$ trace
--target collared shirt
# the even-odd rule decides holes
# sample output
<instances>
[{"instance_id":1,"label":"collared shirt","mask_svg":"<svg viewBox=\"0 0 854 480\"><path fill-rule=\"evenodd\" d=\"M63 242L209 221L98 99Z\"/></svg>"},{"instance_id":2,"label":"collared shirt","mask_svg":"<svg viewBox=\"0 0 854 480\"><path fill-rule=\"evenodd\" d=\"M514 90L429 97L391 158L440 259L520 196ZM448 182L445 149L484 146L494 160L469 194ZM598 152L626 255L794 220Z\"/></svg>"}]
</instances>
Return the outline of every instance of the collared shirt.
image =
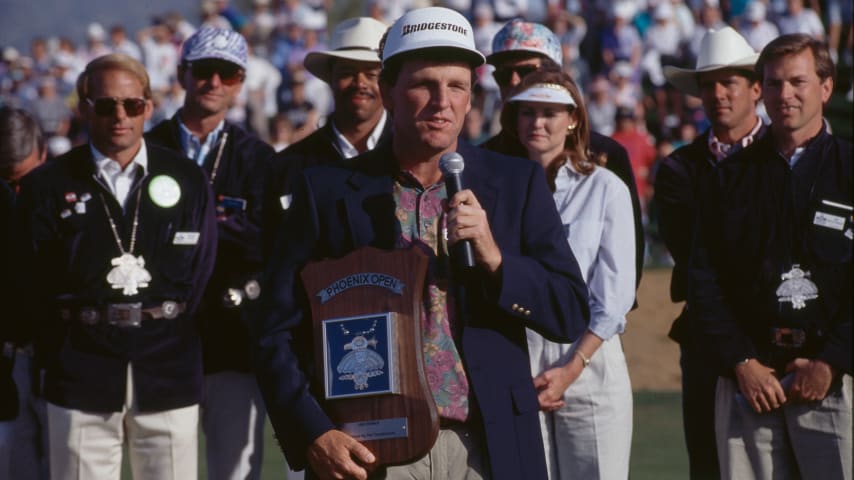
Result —
<instances>
[{"instance_id":1,"label":"collared shirt","mask_svg":"<svg viewBox=\"0 0 854 480\"><path fill-rule=\"evenodd\" d=\"M787 159L790 167L794 168L799 159L802 157L806 150L806 146L802 146L796 148L790 158Z\"/></svg>"},{"instance_id":2,"label":"collared shirt","mask_svg":"<svg viewBox=\"0 0 854 480\"><path fill-rule=\"evenodd\" d=\"M589 290L591 316L589 329L598 336L605 340L623 332L626 321L625 316L633 305L635 280L635 250L625 246L631 244L634 233L631 201L628 189L618 177L607 169L597 167L588 175L580 174L568 162L558 170L555 182L556 188L553 196L568 240Z\"/></svg>"},{"instance_id":3,"label":"collared shirt","mask_svg":"<svg viewBox=\"0 0 854 480\"><path fill-rule=\"evenodd\" d=\"M332 121L332 128L339 148L344 158L352 158L361 154L338 129ZM367 149L370 150L374 149L382 134L387 118L387 112L384 111L379 121L368 137L367 142Z\"/></svg>"},{"instance_id":4,"label":"collared shirt","mask_svg":"<svg viewBox=\"0 0 854 480\"><path fill-rule=\"evenodd\" d=\"M720 141L710 129L709 133L708 142L709 150L718 162L753 143L762 126L762 120L758 119L756 124L750 132L739 140L731 144L727 144Z\"/></svg>"},{"instance_id":5,"label":"collared shirt","mask_svg":"<svg viewBox=\"0 0 854 480\"><path fill-rule=\"evenodd\" d=\"M822 128L817 135L809 139L803 144L795 149L790 157L786 157L781 151L780 156L784 158L793 170L798 161L803 155L810 144L824 132L831 134L830 127L826 119L823 119Z\"/></svg>"},{"instance_id":6,"label":"collared shirt","mask_svg":"<svg viewBox=\"0 0 854 480\"><path fill-rule=\"evenodd\" d=\"M424 291L421 323L425 373L440 416L451 420L466 421L469 411L469 386L460 355L454 340L455 322L454 296L450 287L450 266L446 240L446 217L442 208L447 196L445 183L439 182L425 189L410 175L403 173L395 181L393 192L396 206L396 217L399 224L400 235L396 243L397 248L417 248L427 255L429 259Z\"/></svg>"},{"instance_id":7,"label":"collared shirt","mask_svg":"<svg viewBox=\"0 0 854 480\"><path fill-rule=\"evenodd\" d=\"M92 153L98 175L106 184L120 205L124 208L128 194L133 184L137 177L137 170L140 170L141 176L146 173L148 165L147 149L144 140L139 150L130 163L123 170L120 164L116 161L107 157L96 149L94 145L90 144L90 148Z\"/></svg>"},{"instance_id":8,"label":"collared shirt","mask_svg":"<svg viewBox=\"0 0 854 480\"><path fill-rule=\"evenodd\" d=\"M179 116L179 123L180 141L181 147L186 156L195 161L199 166L203 166L208 154L217 144L225 125L224 119L217 125L215 129L208 134L204 142L201 141L188 129Z\"/></svg>"}]
</instances>

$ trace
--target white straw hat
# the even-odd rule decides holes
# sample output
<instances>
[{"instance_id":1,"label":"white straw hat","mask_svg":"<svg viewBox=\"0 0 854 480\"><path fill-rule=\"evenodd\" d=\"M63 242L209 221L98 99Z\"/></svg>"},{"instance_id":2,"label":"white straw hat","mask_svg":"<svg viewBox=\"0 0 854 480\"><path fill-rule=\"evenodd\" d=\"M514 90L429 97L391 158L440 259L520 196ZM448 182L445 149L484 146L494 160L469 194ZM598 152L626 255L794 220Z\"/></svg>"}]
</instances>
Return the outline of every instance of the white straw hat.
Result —
<instances>
[{"instance_id":1,"label":"white straw hat","mask_svg":"<svg viewBox=\"0 0 854 480\"><path fill-rule=\"evenodd\" d=\"M729 68L753 71L754 67L759 55L740 34L730 27L726 27L716 31L710 29L702 39L695 69L686 69L670 66L665 66L663 72L668 81L679 90L692 96L701 96L697 78L699 74Z\"/></svg>"},{"instance_id":2,"label":"white straw hat","mask_svg":"<svg viewBox=\"0 0 854 480\"><path fill-rule=\"evenodd\" d=\"M327 83L331 82L331 70L332 62L336 59L344 59L362 62L381 63L378 51L380 42L387 29L386 25L379 21L369 17L358 17L345 20L337 25L332 34L329 50L311 52L307 54L303 62L306 69L314 75Z\"/></svg>"},{"instance_id":3,"label":"white straw hat","mask_svg":"<svg viewBox=\"0 0 854 480\"><path fill-rule=\"evenodd\" d=\"M382 48L382 61L384 66L391 58L405 53L429 49L443 49L456 53L473 67L479 67L485 63L485 58L475 47L473 28L466 18L456 11L442 7L427 7L409 11L398 19L389 30L385 43Z\"/></svg>"}]
</instances>

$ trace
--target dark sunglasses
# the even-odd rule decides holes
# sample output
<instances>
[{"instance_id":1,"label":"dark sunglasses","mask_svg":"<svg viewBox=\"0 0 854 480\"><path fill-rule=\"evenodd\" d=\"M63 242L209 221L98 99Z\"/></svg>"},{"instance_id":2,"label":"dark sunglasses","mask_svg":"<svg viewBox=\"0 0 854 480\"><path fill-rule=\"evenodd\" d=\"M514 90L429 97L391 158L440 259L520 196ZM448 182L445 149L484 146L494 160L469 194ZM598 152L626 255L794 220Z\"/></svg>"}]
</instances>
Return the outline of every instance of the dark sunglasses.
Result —
<instances>
[{"instance_id":1,"label":"dark sunglasses","mask_svg":"<svg viewBox=\"0 0 854 480\"><path fill-rule=\"evenodd\" d=\"M245 74L243 70L238 66L227 62L190 62L189 67L192 76L197 80L210 80L216 72L219 77L221 82L228 86L232 86L244 80Z\"/></svg>"},{"instance_id":2,"label":"dark sunglasses","mask_svg":"<svg viewBox=\"0 0 854 480\"><path fill-rule=\"evenodd\" d=\"M143 98L129 98L121 99L109 97L101 97L96 99L86 98L86 101L92 106L95 113L99 116L113 116L116 112L117 107L120 103L127 116L131 117L135 117L144 113L147 101Z\"/></svg>"},{"instance_id":3,"label":"dark sunglasses","mask_svg":"<svg viewBox=\"0 0 854 480\"><path fill-rule=\"evenodd\" d=\"M533 65L521 65L523 66L505 67L498 68L493 72L493 76L500 85L504 85L509 84L513 73L515 72L518 76L521 79L528 75L537 71L540 67Z\"/></svg>"}]
</instances>

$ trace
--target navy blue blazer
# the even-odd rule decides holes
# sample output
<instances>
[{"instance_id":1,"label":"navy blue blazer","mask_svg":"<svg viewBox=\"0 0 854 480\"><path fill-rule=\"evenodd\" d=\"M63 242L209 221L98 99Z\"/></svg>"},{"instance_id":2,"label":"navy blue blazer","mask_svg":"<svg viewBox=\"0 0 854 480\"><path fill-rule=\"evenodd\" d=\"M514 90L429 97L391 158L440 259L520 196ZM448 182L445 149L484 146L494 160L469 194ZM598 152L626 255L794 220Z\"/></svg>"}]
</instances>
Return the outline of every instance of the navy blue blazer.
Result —
<instances>
[{"instance_id":1,"label":"navy blue blazer","mask_svg":"<svg viewBox=\"0 0 854 480\"><path fill-rule=\"evenodd\" d=\"M281 197L292 193L290 185L301 171L312 166L342 161L345 157L339 146L333 127L333 121L331 116L326 124L308 136L277 153L270 162L269 169L265 176L263 216L264 240L264 247L268 250L275 239L276 233L284 218ZM379 146L391 141L391 119L389 116L378 141Z\"/></svg>"},{"instance_id":2,"label":"navy blue blazer","mask_svg":"<svg viewBox=\"0 0 854 480\"><path fill-rule=\"evenodd\" d=\"M529 367L525 327L533 328L551 340L570 342L581 336L589 321L587 289L567 241L541 166L527 160L505 156L463 144L458 151L465 159L464 181L487 212L491 230L504 258L497 282L478 277L467 286L467 306L460 344L476 407L482 417L492 476L497 479L547 478L538 417L538 403ZM279 233L268 268L255 337L256 373L274 429L290 465L301 470L306 464L306 448L320 435L335 427L309 390L312 362L305 294L297 274L308 261L341 256L363 246L393 249L397 235L392 188L397 169L389 144L351 160L306 170L295 185L294 202ZM531 310L527 316L520 310Z\"/></svg>"},{"instance_id":3,"label":"navy blue blazer","mask_svg":"<svg viewBox=\"0 0 854 480\"><path fill-rule=\"evenodd\" d=\"M135 393L140 411L151 412L185 407L201 402L202 384L201 346L197 327L192 318L214 266L217 242L212 193L202 169L173 151L147 142L148 167L144 176L138 176L130 191L124 210L98 175L89 145L82 145L29 173L22 182L16 210L18 242L15 253L20 264L19 299L26 308L21 321L27 325L36 346L37 360L45 362L45 398L55 405L92 412L120 412L126 398L127 364L132 361ZM161 305L166 299L186 304L186 310L173 319L144 319L139 328L123 328L105 323L87 324L61 311L88 308L101 309L116 303L139 303L146 309ZM124 247L128 248L138 205L139 221L133 254L142 256L153 280L136 294L127 296L106 281L112 260L120 253L105 210L109 210ZM161 207L152 196L151 181L158 177L171 177L180 187L180 196L175 205ZM181 234L196 240L178 241Z\"/></svg>"},{"instance_id":4,"label":"navy blue blazer","mask_svg":"<svg viewBox=\"0 0 854 480\"><path fill-rule=\"evenodd\" d=\"M217 170L212 187L217 208L217 255L214 269L196 315L202 334L204 372L208 374L227 370L248 371L250 367L248 326L250 309L245 307L251 302L245 299L240 308L224 304L223 299L228 289L242 290L247 281L259 278L261 270L261 214L265 174L274 152L269 145L237 125L226 122L223 132L229 134L218 163L219 142L207 155L202 168L210 179L215 166ZM179 113L160 123L145 134L146 139L184 155L180 139ZM244 209L227 207L226 197L244 201Z\"/></svg>"}]
</instances>

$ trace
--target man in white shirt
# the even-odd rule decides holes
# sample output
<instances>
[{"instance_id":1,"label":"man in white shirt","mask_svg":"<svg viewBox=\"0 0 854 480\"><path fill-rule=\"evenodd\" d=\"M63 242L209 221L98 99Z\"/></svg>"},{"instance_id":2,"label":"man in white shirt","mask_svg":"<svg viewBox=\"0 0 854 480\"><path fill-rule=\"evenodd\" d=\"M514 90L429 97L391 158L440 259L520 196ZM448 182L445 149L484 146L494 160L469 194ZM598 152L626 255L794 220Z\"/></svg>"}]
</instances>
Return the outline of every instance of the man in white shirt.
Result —
<instances>
[{"instance_id":1,"label":"man in white shirt","mask_svg":"<svg viewBox=\"0 0 854 480\"><path fill-rule=\"evenodd\" d=\"M803 0L787 0L787 13L778 19L781 34L803 33L809 35L818 40L824 41L826 36L825 28L818 14L813 10L809 8L805 8Z\"/></svg>"},{"instance_id":2,"label":"man in white shirt","mask_svg":"<svg viewBox=\"0 0 854 480\"><path fill-rule=\"evenodd\" d=\"M97 479L114 477L121 468L123 447L127 447L134 478L196 478L198 406L202 396L202 373L199 331L193 315L214 265L216 238L212 196L203 171L177 154L143 140L143 125L153 110L149 77L141 64L125 54L110 54L90 61L77 83L81 114L91 135L88 142L27 175L20 185L17 233L21 236L16 262L20 262L19 302L27 307L21 322L29 331L23 337L34 342L37 360L45 366L44 389L47 406L51 479Z\"/></svg>"}]
</instances>

